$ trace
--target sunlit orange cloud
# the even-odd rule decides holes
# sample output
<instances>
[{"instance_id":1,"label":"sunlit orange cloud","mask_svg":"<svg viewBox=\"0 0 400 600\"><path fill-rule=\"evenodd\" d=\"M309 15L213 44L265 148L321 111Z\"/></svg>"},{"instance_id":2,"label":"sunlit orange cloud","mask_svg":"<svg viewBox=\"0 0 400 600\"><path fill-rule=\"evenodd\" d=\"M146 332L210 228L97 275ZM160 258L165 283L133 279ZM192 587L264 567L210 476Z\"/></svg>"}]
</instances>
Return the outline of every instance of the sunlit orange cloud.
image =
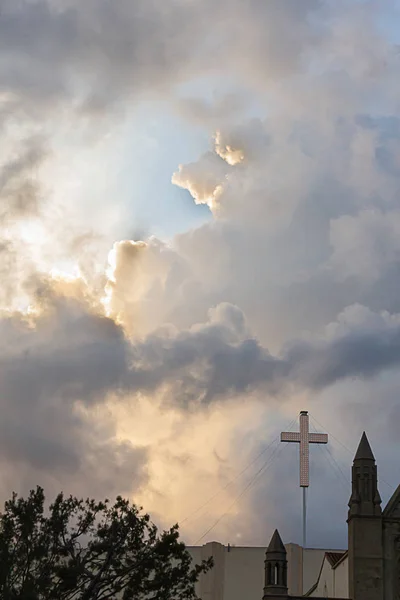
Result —
<instances>
[{"instance_id":1,"label":"sunlit orange cloud","mask_svg":"<svg viewBox=\"0 0 400 600\"><path fill-rule=\"evenodd\" d=\"M140 241L127 240L123 241L115 242L108 255L108 264L105 272L107 279L102 300L107 316L113 316L117 322L124 322L125 303L125 286L131 287L132 283L136 293L132 294L130 300L132 303L140 294L140 283L135 275L137 270L137 260L139 256L143 255L147 247L147 243ZM135 281L130 281L133 277ZM120 290L121 285L124 289Z\"/></svg>"},{"instance_id":2,"label":"sunlit orange cloud","mask_svg":"<svg viewBox=\"0 0 400 600\"><path fill-rule=\"evenodd\" d=\"M173 184L188 190L195 201L196 204L207 204L214 215L218 210L218 200L223 191L223 183L218 183L212 178L208 181L204 178L194 178L192 174L188 173L188 169L183 165L179 165L177 172L173 174L171 181Z\"/></svg>"},{"instance_id":3,"label":"sunlit orange cloud","mask_svg":"<svg viewBox=\"0 0 400 600\"><path fill-rule=\"evenodd\" d=\"M26 290L26 293L15 298L12 307L6 306L0 308L0 315L19 315L27 318L33 327L37 317L49 310L49 301L54 294L55 297L72 298L77 299L85 303L88 311L100 312L104 313L103 305L88 284L78 265L71 266L71 270L67 271L54 267L47 272L39 273L35 273L36 283L32 283L32 290ZM46 294L37 293L38 289L43 286L48 289Z\"/></svg>"},{"instance_id":4,"label":"sunlit orange cloud","mask_svg":"<svg viewBox=\"0 0 400 600\"><path fill-rule=\"evenodd\" d=\"M234 148L228 144L224 143L221 132L217 131L214 136L215 146L215 150L218 155L226 161L229 165L234 166L240 163L244 160L245 156L244 151L240 148Z\"/></svg>"},{"instance_id":5,"label":"sunlit orange cloud","mask_svg":"<svg viewBox=\"0 0 400 600\"><path fill-rule=\"evenodd\" d=\"M246 478L238 478L229 485L247 463L258 444L265 442L275 433L273 420L266 426L268 410L266 404L250 397L244 402L239 401L216 404L201 412L192 413L173 408L167 408L162 404L162 393L156 397L140 396L123 401L110 399L107 409L115 420L118 438L148 448L148 483L135 493L134 500L151 513L153 517L166 526L174 522L180 523L183 537L192 544L203 534L207 527L227 510L227 519L221 521L213 533L213 539L232 540L233 532L230 518L240 513L240 521L237 525L237 542L249 523L245 516L246 498L232 506L232 500L242 488Z\"/></svg>"}]
</instances>

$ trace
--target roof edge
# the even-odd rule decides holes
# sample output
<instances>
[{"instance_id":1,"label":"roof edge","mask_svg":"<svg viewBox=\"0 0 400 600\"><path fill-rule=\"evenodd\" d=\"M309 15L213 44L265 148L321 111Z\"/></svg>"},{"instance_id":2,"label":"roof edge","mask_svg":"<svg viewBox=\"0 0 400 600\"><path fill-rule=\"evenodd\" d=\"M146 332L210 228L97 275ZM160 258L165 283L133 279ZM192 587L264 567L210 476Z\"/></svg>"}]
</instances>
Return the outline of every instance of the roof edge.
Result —
<instances>
[{"instance_id":1,"label":"roof edge","mask_svg":"<svg viewBox=\"0 0 400 600\"><path fill-rule=\"evenodd\" d=\"M392 511L396 506L396 505L400 505L400 483L397 488L396 488L382 512L382 516L388 518L389 518Z\"/></svg>"}]
</instances>

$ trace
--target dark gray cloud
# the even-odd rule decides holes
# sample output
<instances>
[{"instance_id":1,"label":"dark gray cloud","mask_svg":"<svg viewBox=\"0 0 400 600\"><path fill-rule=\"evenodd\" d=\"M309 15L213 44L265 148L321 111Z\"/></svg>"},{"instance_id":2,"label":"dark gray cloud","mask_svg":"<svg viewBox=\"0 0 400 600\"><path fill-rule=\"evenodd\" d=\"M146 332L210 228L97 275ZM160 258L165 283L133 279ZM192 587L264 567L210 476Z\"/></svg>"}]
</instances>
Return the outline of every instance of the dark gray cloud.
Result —
<instances>
[{"instance_id":1,"label":"dark gray cloud","mask_svg":"<svg viewBox=\"0 0 400 600\"><path fill-rule=\"evenodd\" d=\"M236 68L240 65L246 69L255 61L260 66L264 61L266 70L275 75L288 72L297 66L303 49L316 42L307 18L310 12L319 8L320 4L317 0L308 0L300 6L293 1L263 3L256 0L245 4L238 2L222 2L217 4L207 1L183 2L179 0L170 0L161 7L158 2L141 0L134 3L124 0L111 4L103 0L86 2L39 0L14 2L7 0L2 3L0 22L0 50L2 57L0 65L0 87L6 93L29 99L33 106L26 105L26 110L48 107L61 98L72 97L77 106L95 112L130 94L170 88L172 84L220 67ZM247 53L240 52L243 45L247 45Z\"/></svg>"},{"instance_id":2,"label":"dark gray cloud","mask_svg":"<svg viewBox=\"0 0 400 600\"><path fill-rule=\"evenodd\" d=\"M303 389L319 390L347 378L372 378L383 371L397 367L400 361L400 321L398 316L380 315L360 306L349 307L339 318L337 322L330 325L322 339L318 340L313 339L289 342L281 354L276 356L272 355L255 339L247 335L243 329L237 330L234 321L241 316L240 310L229 305L220 305L212 316L210 323L170 336L149 335L143 344L134 344L132 351L131 385L151 389L169 382L173 391L171 395L175 402L209 402L216 399L263 388L272 395L280 394L288 386Z\"/></svg>"},{"instance_id":3,"label":"dark gray cloud","mask_svg":"<svg viewBox=\"0 0 400 600\"><path fill-rule=\"evenodd\" d=\"M40 194L40 186L37 174L48 154L45 141L37 135L23 141L6 159L0 169L0 226L11 226L19 219L39 216L43 207L44 199Z\"/></svg>"},{"instance_id":4,"label":"dark gray cloud","mask_svg":"<svg viewBox=\"0 0 400 600\"><path fill-rule=\"evenodd\" d=\"M197 406L262 388L271 395L280 394L288 385L300 389L320 389L350 377L370 378L383 371L397 366L400 361L400 318L387 315L376 314L360 306L351 307L329 326L321 340L310 339L289 343L281 354L274 356L247 332L243 314L238 308L228 304L220 305L211 311L208 322L183 331L168 328L148 335L142 340L127 340L122 328L112 320L93 311L84 299L58 296L53 294L41 295L44 312L34 319L34 326L17 316L4 317L1 323L2 357L0 362L2 395L5 411L3 422L5 429L12 433L12 426L7 421L7 410L14 425L30 410L35 417L27 420L27 424L43 424L42 414L52 414L56 406L63 410L60 426L65 412L71 411L68 421L80 425L73 409L77 402L89 409L103 404L110 394L134 395L140 392L153 393L168 387L169 403L178 407ZM47 442L43 439L38 448L39 456L44 457L46 444L59 444L59 451L50 452L52 462L61 460L66 449L58 433ZM23 436L27 445L30 436Z\"/></svg>"},{"instance_id":5,"label":"dark gray cloud","mask_svg":"<svg viewBox=\"0 0 400 600\"><path fill-rule=\"evenodd\" d=\"M45 482L53 493L59 485L64 486L74 493L128 493L142 484L145 477L146 452L130 443L116 440L113 419L99 418L91 408L94 402L99 403L111 389L117 393L127 369L127 352L123 332L113 321L90 312L77 300L52 296L45 298L42 293L42 306L47 311L31 322L16 315L4 316L0 323L2 342L0 365L1 379L0 388L2 421L0 427L0 459L10 476L13 485L17 487L35 485L38 481ZM25 467L29 470L24 480L22 475ZM22 478L13 477L17 472Z\"/></svg>"}]
</instances>

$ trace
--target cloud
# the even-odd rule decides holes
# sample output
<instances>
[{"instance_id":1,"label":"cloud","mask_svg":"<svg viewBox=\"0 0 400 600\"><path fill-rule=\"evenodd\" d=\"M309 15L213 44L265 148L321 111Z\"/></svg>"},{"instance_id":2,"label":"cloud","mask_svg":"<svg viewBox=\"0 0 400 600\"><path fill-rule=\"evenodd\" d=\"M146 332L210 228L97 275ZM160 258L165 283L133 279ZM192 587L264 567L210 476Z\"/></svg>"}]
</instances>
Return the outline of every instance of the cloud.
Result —
<instances>
[{"instance_id":1,"label":"cloud","mask_svg":"<svg viewBox=\"0 0 400 600\"><path fill-rule=\"evenodd\" d=\"M186 95L182 97L179 96L174 104L179 115L192 123L209 126L213 129L219 128L226 123L230 124L241 118L246 112L249 100L249 97L242 90L236 90L229 92L219 92L215 91L211 100L200 98L194 96Z\"/></svg>"},{"instance_id":2,"label":"cloud","mask_svg":"<svg viewBox=\"0 0 400 600\"><path fill-rule=\"evenodd\" d=\"M386 313L377 314L362 306L350 306L339 316L337 321L328 325L324 334L320 339L307 339L289 342L283 352L277 356L273 355L248 333L243 315L237 307L225 304L211 311L208 323L192 327L189 331L173 333L167 330L164 335L151 334L141 343L134 344L132 382L137 378L144 386L159 386L169 381L173 391L170 395L176 403L206 402L262 389L269 395L284 394L288 385L301 389L318 390L350 377L371 378L383 371L399 366L400 357L400 316Z\"/></svg>"},{"instance_id":3,"label":"cloud","mask_svg":"<svg viewBox=\"0 0 400 600\"><path fill-rule=\"evenodd\" d=\"M309 0L300 7L290 0L283 5L274 1L265 6L258 0L245 4L225 1L216 6L213 2L171 0L164 5L162 11L157 3L140 1L133 4L125 0L112 5L105 1L85 3L85 8L75 0L50 1L46 0L13 2L6 0L2 5L2 15L0 27L1 49L4 58L0 71L0 88L15 99L30 98L29 113L52 105L65 98L73 98L75 106L93 113L103 111L123 97L153 90L169 90L173 84L205 72L241 67L246 70L255 61L254 72L260 64L260 58L264 55L264 65L272 77L284 74L297 67L303 50L316 42L306 16L318 9L321 4L316 0ZM243 44L247 44L247 53L240 51Z\"/></svg>"},{"instance_id":4,"label":"cloud","mask_svg":"<svg viewBox=\"0 0 400 600\"><path fill-rule=\"evenodd\" d=\"M19 153L12 158L8 158L6 162L2 165L0 173L0 194L2 201L2 210L1 219L3 223L7 219L7 225L10 226L10 221L16 218L37 216L40 209L39 188L38 183L35 179L34 174L41 165L46 157L46 152L43 140L34 137L25 141L23 146L19 149Z\"/></svg>"},{"instance_id":5,"label":"cloud","mask_svg":"<svg viewBox=\"0 0 400 600\"><path fill-rule=\"evenodd\" d=\"M386 313L377 314L362 306L355 305L345 309L339 316L337 321L327 326L327 335L324 341L310 344L303 342L293 344L287 353L288 359L294 368L294 372L306 383L312 387L324 387L346 378L351 377L372 378L383 370L398 367L399 355L398 349L399 339L399 316Z\"/></svg>"},{"instance_id":6,"label":"cloud","mask_svg":"<svg viewBox=\"0 0 400 600\"><path fill-rule=\"evenodd\" d=\"M367 209L355 215L344 215L332 221L330 237L334 251L332 257L332 264L342 278L352 276L363 281L372 282L380 279L382 272L398 262L399 254L398 234L400 222L398 211L394 210L383 212L371 209ZM351 262L347 259L351 256Z\"/></svg>"},{"instance_id":7,"label":"cloud","mask_svg":"<svg viewBox=\"0 0 400 600\"><path fill-rule=\"evenodd\" d=\"M73 295L60 296L45 283L40 292L39 314L22 316L17 314L4 315L0 322L2 345L0 365L2 409L0 456L4 469L28 469L27 482L31 485L44 480L55 490L60 476L77 493L82 493L83 486L99 494L102 479L111 490L125 489L130 491L132 485L139 485L145 478L146 448L137 448L129 442L116 439L113 422L105 415L96 414L95 404L103 401L110 389L116 390L126 371L127 350L123 332L114 322L95 312ZM14 486L22 483L14 478Z\"/></svg>"},{"instance_id":8,"label":"cloud","mask_svg":"<svg viewBox=\"0 0 400 600\"><path fill-rule=\"evenodd\" d=\"M248 140L253 140L256 151L230 170L218 199L218 221L180 236L175 240L179 251L195 271L204 288L215 290L213 302L228 301L242 307L252 328L268 346L277 349L297 331L317 331L349 305L361 303L375 310L399 311L397 287L398 254L396 241L398 166L398 139L396 119L366 117L361 104L360 114L346 115L339 108L329 120L320 123L318 114L314 120L305 113L302 121L277 121L251 122L235 132L235 147L252 148Z\"/></svg>"},{"instance_id":9,"label":"cloud","mask_svg":"<svg viewBox=\"0 0 400 600\"><path fill-rule=\"evenodd\" d=\"M210 310L207 322L195 325L186 330L179 330L171 325L153 331L145 336L128 338L122 326L98 312L101 306L89 303L90 297L77 284L65 282L60 285L44 282L38 292L39 312L32 312L32 317L12 315L2 319L3 356L1 366L4 396L10 399L14 396L24 399L29 395L32 406L43 397L57 398L66 403L79 402L88 407L105 401L110 393L133 395L162 391L170 404L181 408L197 406L252 391L263 390L273 396L289 386L313 389L323 388L348 377L369 377L398 365L400 359L399 340L400 316L386 313L377 314L362 306L348 307L320 337L289 342L281 354L273 355L251 335L242 312L238 307L225 303Z\"/></svg>"},{"instance_id":10,"label":"cloud","mask_svg":"<svg viewBox=\"0 0 400 600\"><path fill-rule=\"evenodd\" d=\"M108 279L105 286L105 295L104 302L107 310L112 317L124 324L125 329L135 336L147 334L159 325L163 325L174 307L175 296L180 295L179 288L187 286L188 268L183 258L172 248L154 237L145 242L128 240L116 242L112 250L109 254Z\"/></svg>"},{"instance_id":11,"label":"cloud","mask_svg":"<svg viewBox=\"0 0 400 600\"><path fill-rule=\"evenodd\" d=\"M209 152L201 157L198 162L187 165L180 165L178 171L173 174L172 179L172 183L189 191L197 204L207 204L213 212L218 212L218 200L223 191L223 185L228 173L228 168L225 161L220 158L213 153Z\"/></svg>"},{"instance_id":12,"label":"cloud","mask_svg":"<svg viewBox=\"0 0 400 600\"><path fill-rule=\"evenodd\" d=\"M249 158L253 160L260 160L264 153L269 141L268 136L262 124L259 119L253 119L230 130L217 130L215 137L215 152L229 164L234 166Z\"/></svg>"},{"instance_id":13,"label":"cloud","mask_svg":"<svg viewBox=\"0 0 400 600\"><path fill-rule=\"evenodd\" d=\"M0 452L6 490L44 482L84 493L132 493L165 522L181 517L182 497L191 507L231 477L235 466L254 456L267 433L280 429L284 415L310 405L331 428L343 435L350 446L361 421L384 443L388 418L377 419L374 395L396 415L393 389L398 385L400 300L398 247L399 121L398 50L379 25L392 17L390 2L307 1L171 0L166 3L59 0L5 1L0 16L0 119L5 141L0 176L4 225L0 247L2 295L0 385L2 416ZM127 142L119 146L110 135L110 125L126 134L125 118L148 99L156 99L166 114L183 115L186 128L197 127L210 139L209 152L180 157L171 181L211 208L210 222L168 240L117 240L134 228L122 207L119 182L109 190L110 162L130 150ZM214 536L236 533L260 543L270 532L259 530L260 510L276 522L293 509L289 481L277 490L275 474L231 512ZM221 504L186 530L195 539L225 505ZM287 536L296 535L296 523L287 521ZM320 463L316 463L319 479L325 475ZM244 518L255 509L258 519ZM343 500L331 486L332 498ZM107 266L106 253L115 241Z\"/></svg>"}]
</instances>

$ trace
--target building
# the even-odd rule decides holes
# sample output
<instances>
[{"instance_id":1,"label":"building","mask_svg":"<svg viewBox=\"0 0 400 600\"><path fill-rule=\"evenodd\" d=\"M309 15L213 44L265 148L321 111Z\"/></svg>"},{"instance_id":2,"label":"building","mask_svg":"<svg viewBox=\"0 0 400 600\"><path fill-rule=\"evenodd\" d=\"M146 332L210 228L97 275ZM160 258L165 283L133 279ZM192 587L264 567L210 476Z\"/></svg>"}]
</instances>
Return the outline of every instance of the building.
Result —
<instances>
[{"instance_id":1,"label":"building","mask_svg":"<svg viewBox=\"0 0 400 600\"><path fill-rule=\"evenodd\" d=\"M382 600L400 600L400 485L382 512L378 487L377 466L368 440L364 432L357 450L352 466L352 484L348 515L348 549L307 549L291 543L284 545L276 529L267 549L256 547L229 547L213 541L201 547L188 547L195 563L213 555L215 567L199 580L197 593L202 600L286 600L306 597L323 599Z\"/></svg>"},{"instance_id":2,"label":"building","mask_svg":"<svg viewBox=\"0 0 400 600\"><path fill-rule=\"evenodd\" d=\"M260 590L264 588L264 564L266 552L265 547L253 547L225 546L217 542L211 542L201 546L188 548L194 562L198 563L212 555L214 559L214 569L207 576L202 579L198 588L198 595L203 600L261 600ZM344 553L344 550L330 549L304 549L297 544L289 543L284 546L287 552L288 568L288 590L291 595L301 595L309 590L315 583L319 576L323 560L326 553Z\"/></svg>"}]
</instances>

